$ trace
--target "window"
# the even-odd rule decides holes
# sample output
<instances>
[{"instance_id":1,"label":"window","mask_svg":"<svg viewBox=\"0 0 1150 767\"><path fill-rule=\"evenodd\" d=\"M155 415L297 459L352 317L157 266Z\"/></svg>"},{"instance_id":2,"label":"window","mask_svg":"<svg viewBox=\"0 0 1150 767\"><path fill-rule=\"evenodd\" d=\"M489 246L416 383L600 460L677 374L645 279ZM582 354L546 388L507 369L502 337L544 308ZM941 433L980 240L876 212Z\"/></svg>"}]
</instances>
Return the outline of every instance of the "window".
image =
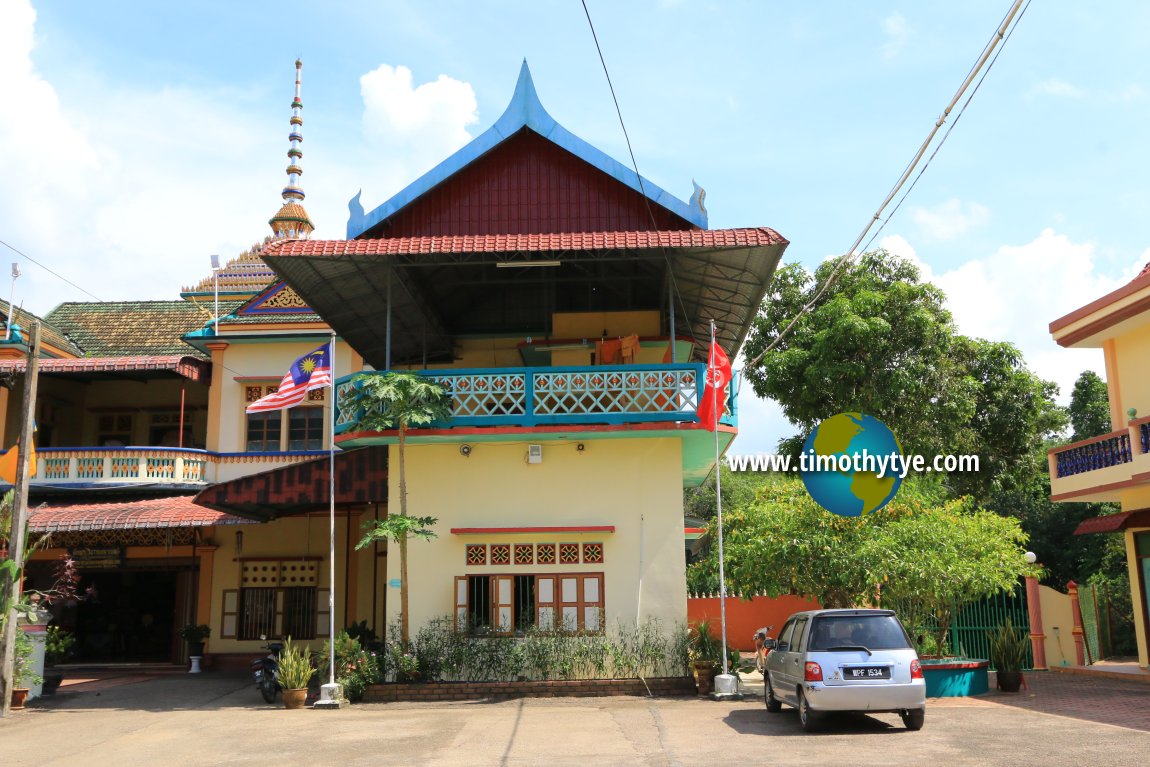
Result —
<instances>
[{"instance_id":1,"label":"window","mask_svg":"<svg viewBox=\"0 0 1150 767\"><path fill-rule=\"evenodd\" d=\"M318 389L308 392L306 404L283 410L269 411L246 415L246 427L245 448L247 452L272 452L322 450L324 446L325 428L325 390ZM278 384L245 386L244 403L248 405L278 390Z\"/></svg>"},{"instance_id":2,"label":"window","mask_svg":"<svg viewBox=\"0 0 1150 767\"><path fill-rule=\"evenodd\" d=\"M324 411L322 407L312 407L298 406L288 411L289 417L288 450L323 450L324 420Z\"/></svg>"},{"instance_id":3,"label":"window","mask_svg":"<svg viewBox=\"0 0 1150 767\"><path fill-rule=\"evenodd\" d=\"M124 446L133 444L132 439L133 416L129 414L108 414L99 416L97 420L97 445L102 446Z\"/></svg>"},{"instance_id":4,"label":"window","mask_svg":"<svg viewBox=\"0 0 1150 767\"><path fill-rule=\"evenodd\" d=\"M581 574L460 576L455 577L455 607L456 629L474 634L521 634L532 627L547 631L601 633L604 628L603 616L604 602L602 573Z\"/></svg>"},{"instance_id":5,"label":"window","mask_svg":"<svg viewBox=\"0 0 1150 767\"><path fill-rule=\"evenodd\" d=\"M796 622L792 620L786 623L779 635L777 646L777 651L788 651L790 646L792 631Z\"/></svg>"},{"instance_id":6,"label":"window","mask_svg":"<svg viewBox=\"0 0 1150 767\"><path fill-rule=\"evenodd\" d=\"M241 589L224 591L221 638L252 640L264 637L280 639L289 636L295 639L308 640L328 636L328 615L327 590L317 589L319 562L315 559L298 558L294 559L246 559L241 561Z\"/></svg>"},{"instance_id":7,"label":"window","mask_svg":"<svg viewBox=\"0 0 1150 767\"><path fill-rule=\"evenodd\" d=\"M247 436L246 451L251 452L280 452L282 411L278 410L247 414Z\"/></svg>"}]
</instances>

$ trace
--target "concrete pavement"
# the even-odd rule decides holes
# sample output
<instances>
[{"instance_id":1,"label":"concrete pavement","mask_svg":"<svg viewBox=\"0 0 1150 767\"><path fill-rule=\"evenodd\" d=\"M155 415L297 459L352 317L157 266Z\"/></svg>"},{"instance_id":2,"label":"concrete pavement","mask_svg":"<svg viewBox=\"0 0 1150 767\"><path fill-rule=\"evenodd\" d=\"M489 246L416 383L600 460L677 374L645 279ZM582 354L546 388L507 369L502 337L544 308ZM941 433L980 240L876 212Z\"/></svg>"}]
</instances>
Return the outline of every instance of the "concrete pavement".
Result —
<instances>
[{"instance_id":1,"label":"concrete pavement","mask_svg":"<svg viewBox=\"0 0 1150 767\"><path fill-rule=\"evenodd\" d=\"M64 694L0 722L0 747L5 754L26 753L40 765L220 765L316 764L557 765L620 764L679 765L716 764L923 765L1143 765L1150 750L1150 733L980 699L930 702L924 730L908 733L894 714L837 718L823 734L803 734L792 710L769 716L758 697L731 704L699 699L598 698L513 700L504 702L367 704L340 711L289 711L265 705L245 675L210 674L166 676ZM1144 697L1131 696L1129 705L1150 707L1150 689L1138 684ZM1033 700L1055 697L1032 686Z\"/></svg>"}]
</instances>

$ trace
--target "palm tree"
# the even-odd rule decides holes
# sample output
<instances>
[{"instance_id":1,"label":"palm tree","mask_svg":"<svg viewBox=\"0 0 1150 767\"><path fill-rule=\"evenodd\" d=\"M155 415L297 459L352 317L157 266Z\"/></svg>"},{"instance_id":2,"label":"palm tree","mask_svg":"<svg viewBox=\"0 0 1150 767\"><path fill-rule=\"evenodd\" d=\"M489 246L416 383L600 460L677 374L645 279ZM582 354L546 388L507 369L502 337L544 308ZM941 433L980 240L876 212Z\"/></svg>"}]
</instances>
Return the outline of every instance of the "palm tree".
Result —
<instances>
[{"instance_id":1,"label":"palm tree","mask_svg":"<svg viewBox=\"0 0 1150 767\"><path fill-rule=\"evenodd\" d=\"M407 495L405 469L405 453L407 430L412 427L423 427L451 416L452 398L445 388L428 378L412 372L393 371L383 374L361 375L354 379L354 390L345 405L357 412L354 428L367 431L398 430L399 482L399 515L394 514L389 510L387 518L374 522L374 527L356 544L357 551L379 540L392 540L398 544L400 556L401 622L402 640L405 646L409 643L409 596L407 570L407 541L416 536L427 541L437 535L430 529L438 520L432 517L410 517L407 512Z\"/></svg>"}]
</instances>

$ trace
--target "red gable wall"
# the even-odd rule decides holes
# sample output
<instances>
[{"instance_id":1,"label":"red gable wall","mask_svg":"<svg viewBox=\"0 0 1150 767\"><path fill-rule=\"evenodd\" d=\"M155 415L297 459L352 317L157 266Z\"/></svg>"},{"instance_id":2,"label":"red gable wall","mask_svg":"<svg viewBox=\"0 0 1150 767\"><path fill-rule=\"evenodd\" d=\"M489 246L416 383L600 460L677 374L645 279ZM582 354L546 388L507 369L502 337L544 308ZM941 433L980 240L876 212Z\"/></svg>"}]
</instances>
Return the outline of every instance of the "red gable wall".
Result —
<instances>
[{"instance_id":1,"label":"red gable wall","mask_svg":"<svg viewBox=\"0 0 1150 767\"><path fill-rule=\"evenodd\" d=\"M526 128L360 237L393 237L615 231L678 230L698 228L654 202L649 211L642 195Z\"/></svg>"}]
</instances>

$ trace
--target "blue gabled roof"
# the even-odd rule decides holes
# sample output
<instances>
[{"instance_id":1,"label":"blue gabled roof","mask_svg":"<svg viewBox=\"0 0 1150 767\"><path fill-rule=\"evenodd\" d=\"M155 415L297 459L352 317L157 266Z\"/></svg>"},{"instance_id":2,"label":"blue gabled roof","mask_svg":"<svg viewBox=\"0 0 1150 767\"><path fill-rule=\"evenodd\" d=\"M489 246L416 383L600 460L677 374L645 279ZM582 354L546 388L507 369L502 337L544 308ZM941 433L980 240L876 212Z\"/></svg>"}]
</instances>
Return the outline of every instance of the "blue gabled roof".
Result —
<instances>
[{"instance_id":1,"label":"blue gabled roof","mask_svg":"<svg viewBox=\"0 0 1150 767\"><path fill-rule=\"evenodd\" d=\"M704 229L708 226L707 214L701 203L701 189L697 187L690 203L684 202L568 131L547 112L540 102L527 63L524 59L512 99L502 116L489 129L371 212L365 214L358 192L349 202L350 215L347 226L347 239L353 239L390 217L479 158L525 127L545 138L678 216Z\"/></svg>"}]
</instances>

